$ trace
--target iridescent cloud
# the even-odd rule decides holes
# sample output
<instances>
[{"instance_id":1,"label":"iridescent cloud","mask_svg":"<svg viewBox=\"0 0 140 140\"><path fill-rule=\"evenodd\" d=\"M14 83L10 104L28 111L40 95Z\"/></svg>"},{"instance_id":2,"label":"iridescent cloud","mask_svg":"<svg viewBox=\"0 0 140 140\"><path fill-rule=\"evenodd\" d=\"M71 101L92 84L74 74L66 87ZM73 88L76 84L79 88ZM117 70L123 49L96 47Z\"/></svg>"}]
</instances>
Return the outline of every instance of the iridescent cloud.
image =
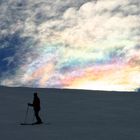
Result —
<instances>
[{"instance_id":1,"label":"iridescent cloud","mask_svg":"<svg viewBox=\"0 0 140 140\"><path fill-rule=\"evenodd\" d=\"M137 0L92 0L82 0L78 1L72 0L51 2L48 0L40 0L36 2L32 0L12 0L1 2L0 8L2 12L0 16L1 29L0 34L1 39L0 42L0 52L6 51L7 55L2 56L2 60L0 62L5 67L1 71L1 85L20 86L46 87L67 88L93 89L100 90L116 90L133 91L140 87L140 23L140 8L140 2ZM13 48L14 53L9 53L10 48ZM11 68L13 72L9 69Z\"/></svg>"}]
</instances>

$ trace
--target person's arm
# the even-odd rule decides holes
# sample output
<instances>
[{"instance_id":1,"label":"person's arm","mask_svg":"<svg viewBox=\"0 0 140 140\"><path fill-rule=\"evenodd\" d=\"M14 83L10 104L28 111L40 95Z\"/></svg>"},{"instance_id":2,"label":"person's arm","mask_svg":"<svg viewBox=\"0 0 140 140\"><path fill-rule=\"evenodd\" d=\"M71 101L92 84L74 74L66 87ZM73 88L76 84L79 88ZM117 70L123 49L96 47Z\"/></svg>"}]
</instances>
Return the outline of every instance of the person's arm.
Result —
<instances>
[{"instance_id":1,"label":"person's arm","mask_svg":"<svg viewBox=\"0 0 140 140\"><path fill-rule=\"evenodd\" d=\"M29 103L28 102L28 106L33 106L33 104Z\"/></svg>"}]
</instances>

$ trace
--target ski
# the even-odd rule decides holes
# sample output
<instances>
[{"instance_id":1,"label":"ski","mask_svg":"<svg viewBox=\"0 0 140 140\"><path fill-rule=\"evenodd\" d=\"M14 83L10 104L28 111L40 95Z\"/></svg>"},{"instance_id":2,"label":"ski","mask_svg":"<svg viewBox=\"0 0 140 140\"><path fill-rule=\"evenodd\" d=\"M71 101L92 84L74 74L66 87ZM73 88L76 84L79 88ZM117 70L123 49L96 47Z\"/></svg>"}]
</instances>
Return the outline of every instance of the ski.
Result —
<instances>
[{"instance_id":1,"label":"ski","mask_svg":"<svg viewBox=\"0 0 140 140\"><path fill-rule=\"evenodd\" d=\"M46 123L20 123L20 125L43 125L41 124L49 125L52 123L48 122Z\"/></svg>"},{"instance_id":2,"label":"ski","mask_svg":"<svg viewBox=\"0 0 140 140\"><path fill-rule=\"evenodd\" d=\"M31 123L22 123L19 125L34 125Z\"/></svg>"}]
</instances>

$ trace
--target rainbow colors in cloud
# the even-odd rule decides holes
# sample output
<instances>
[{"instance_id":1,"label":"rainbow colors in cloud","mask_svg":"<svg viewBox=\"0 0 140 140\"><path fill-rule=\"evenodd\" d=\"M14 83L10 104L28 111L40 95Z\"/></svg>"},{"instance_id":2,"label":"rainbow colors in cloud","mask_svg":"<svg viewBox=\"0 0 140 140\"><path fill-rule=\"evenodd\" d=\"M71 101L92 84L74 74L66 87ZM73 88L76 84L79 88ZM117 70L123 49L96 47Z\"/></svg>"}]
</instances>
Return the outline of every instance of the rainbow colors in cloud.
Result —
<instances>
[{"instance_id":1,"label":"rainbow colors in cloud","mask_svg":"<svg viewBox=\"0 0 140 140\"><path fill-rule=\"evenodd\" d=\"M82 3L78 2L74 5L73 1L62 2L58 0L55 4L53 2L48 6L49 1L40 0L40 3L32 1L29 2L25 0L28 5L24 4L27 9L29 15L24 19L24 26L22 20L18 19L15 25L11 26L8 33L3 30L2 34L4 35L10 33L10 34L20 31L20 38L29 38L23 48L18 50L15 56L22 60L21 61L15 71L15 74L7 77L4 72L1 81L1 85L23 86L42 87L64 88L87 89L104 90L127 91L133 91L140 87L140 20L140 9L139 11L140 2L131 0L114 0L82 1ZM13 55L12 59L4 59L11 63L12 63ZM30 9L33 7L38 4L38 6L34 9ZM21 9L21 15L25 14ZM52 10L50 6L53 6ZM22 51L24 47L25 51Z\"/></svg>"}]
</instances>

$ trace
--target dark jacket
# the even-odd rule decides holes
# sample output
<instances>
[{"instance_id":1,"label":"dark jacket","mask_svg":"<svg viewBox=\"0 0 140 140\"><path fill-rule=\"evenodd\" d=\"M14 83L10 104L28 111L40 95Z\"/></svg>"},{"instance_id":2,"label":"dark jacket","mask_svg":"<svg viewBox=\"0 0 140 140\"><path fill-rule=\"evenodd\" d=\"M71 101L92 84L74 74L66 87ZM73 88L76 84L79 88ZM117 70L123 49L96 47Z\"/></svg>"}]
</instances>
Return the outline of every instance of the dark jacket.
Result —
<instances>
[{"instance_id":1,"label":"dark jacket","mask_svg":"<svg viewBox=\"0 0 140 140\"><path fill-rule=\"evenodd\" d=\"M28 104L31 106L33 106L34 110L39 111L40 109L40 100L37 95L36 97L35 95L33 102L33 104Z\"/></svg>"}]
</instances>

